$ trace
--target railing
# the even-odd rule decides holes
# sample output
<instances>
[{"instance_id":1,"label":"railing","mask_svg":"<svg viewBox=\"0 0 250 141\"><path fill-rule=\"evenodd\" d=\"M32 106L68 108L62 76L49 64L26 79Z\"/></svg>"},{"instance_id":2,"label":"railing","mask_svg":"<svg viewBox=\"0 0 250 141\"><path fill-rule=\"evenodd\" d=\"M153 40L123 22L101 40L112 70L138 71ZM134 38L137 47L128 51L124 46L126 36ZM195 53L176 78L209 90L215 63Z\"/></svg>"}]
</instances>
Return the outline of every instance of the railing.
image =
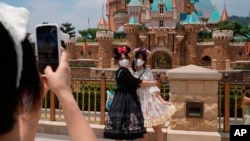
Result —
<instances>
[{"instance_id":1,"label":"railing","mask_svg":"<svg viewBox=\"0 0 250 141\"><path fill-rule=\"evenodd\" d=\"M115 89L115 83L114 79L107 79L104 75L97 79L72 79L71 87L75 98L83 114L87 119L89 123L100 124L103 126L106 112L105 106L106 98L106 91L107 89L111 90ZM250 83L238 83L226 81L220 81L218 89L218 131L230 132L229 131L230 124L240 124L244 123L244 110L245 106L241 104L241 98L245 95L250 93ZM49 90L45 98L43 105L41 120L42 119L53 121L64 121L63 111L60 106L60 104L57 99L54 93ZM169 97L169 87L167 81L163 81L158 77L159 87L161 88L161 94L166 101ZM229 121L233 118L233 122Z\"/></svg>"}]
</instances>

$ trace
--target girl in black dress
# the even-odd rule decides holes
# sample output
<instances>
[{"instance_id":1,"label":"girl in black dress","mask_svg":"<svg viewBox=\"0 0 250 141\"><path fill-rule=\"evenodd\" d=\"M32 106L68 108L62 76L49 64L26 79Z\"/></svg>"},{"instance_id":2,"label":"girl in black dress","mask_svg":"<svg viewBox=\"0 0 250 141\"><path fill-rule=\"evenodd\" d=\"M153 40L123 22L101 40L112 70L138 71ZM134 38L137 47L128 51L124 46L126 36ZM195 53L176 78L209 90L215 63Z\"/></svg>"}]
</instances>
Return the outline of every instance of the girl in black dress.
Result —
<instances>
[{"instance_id":1,"label":"girl in black dress","mask_svg":"<svg viewBox=\"0 0 250 141\"><path fill-rule=\"evenodd\" d=\"M129 63L129 58L128 53L132 50L128 47L119 47L114 50L115 55L116 53L115 59L119 61L120 68L116 71L116 83L117 87L112 104L106 117L104 132L104 138L119 140L132 140L140 138L143 138L143 134L147 132L144 126L144 120L143 115L141 109L140 103L139 103L136 91L138 87L157 86L157 81L143 81L133 76L130 71L127 67Z\"/></svg>"}]
</instances>

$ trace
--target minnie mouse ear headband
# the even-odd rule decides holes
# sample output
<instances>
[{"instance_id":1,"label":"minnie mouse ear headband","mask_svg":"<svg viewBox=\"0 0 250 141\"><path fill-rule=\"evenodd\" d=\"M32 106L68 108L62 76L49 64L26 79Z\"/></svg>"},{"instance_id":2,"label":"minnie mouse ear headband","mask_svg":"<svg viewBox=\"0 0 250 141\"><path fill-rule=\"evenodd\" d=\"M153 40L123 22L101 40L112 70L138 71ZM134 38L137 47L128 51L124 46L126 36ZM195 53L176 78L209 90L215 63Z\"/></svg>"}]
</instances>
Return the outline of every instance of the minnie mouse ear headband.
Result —
<instances>
[{"instance_id":1,"label":"minnie mouse ear headband","mask_svg":"<svg viewBox=\"0 0 250 141\"><path fill-rule=\"evenodd\" d=\"M27 32L28 19L29 13L25 8L19 7L14 7L0 2L0 21L1 23L9 33L12 38L13 39L17 57L17 78L16 87L18 87L20 82L22 69L23 63L23 55L21 42L24 40Z\"/></svg>"},{"instance_id":2,"label":"minnie mouse ear headband","mask_svg":"<svg viewBox=\"0 0 250 141\"><path fill-rule=\"evenodd\" d=\"M115 59L120 59L122 54L126 54L130 53L131 49L132 48L125 46L121 46L123 47L118 47L114 49L115 58L114 56Z\"/></svg>"},{"instance_id":3,"label":"minnie mouse ear headband","mask_svg":"<svg viewBox=\"0 0 250 141\"><path fill-rule=\"evenodd\" d=\"M146 48L141 47L139 48L134 49L133 53L134 51L134 54L141 52L139 53L142 53L146 54L148 60L151 56L151 52Z\"/></svg>"}]
</instances>

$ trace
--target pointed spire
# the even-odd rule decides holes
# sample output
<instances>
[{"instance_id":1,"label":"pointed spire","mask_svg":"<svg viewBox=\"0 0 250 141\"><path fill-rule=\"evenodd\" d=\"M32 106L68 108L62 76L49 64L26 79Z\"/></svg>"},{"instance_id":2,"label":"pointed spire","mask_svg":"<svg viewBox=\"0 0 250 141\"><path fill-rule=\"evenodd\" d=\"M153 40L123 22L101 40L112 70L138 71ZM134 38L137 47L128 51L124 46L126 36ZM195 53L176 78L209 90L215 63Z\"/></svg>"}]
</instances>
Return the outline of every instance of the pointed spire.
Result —
<instances>
[{"instance_id":1,"label":"pointed spire","mask_svg":"<svg viewBox=\"0 0 250 141\"><path fill-rule=\"evenodd\" d=\"M150 10L151 9L150 0L148 0L146 7L146 12L145 21L147 22L151 19Z\"/></svg>"},{"instance_id":2,"label":"pointed spire","mask_svg":"<svg viewBox=\"0 0 250 141\"><path fill-rule=\"evenodd\" d=\"M173 6L171 7L176 8L176 0L173 0Z\"/></svg>"},{"instance_id":3,"label":"pointed spire","mask_svg":"<svg viewBox=\"0 0 250 141\"><path fill-rule=\"evenodd\" d=\"M102 11L102 16L98 23L98 28L105 30L109 29L108 28L108 25L104 18L104 4L103 2Z\"/></svg>"},{"instance_id":4,"label":"pointed spire","mask_svg":"<svg viewBox=\"0 0 250 141\"><path fill-rule=\"evenodd\" d=\"M225 21L228 20L229 16L228 18L228 14L226 8L226 0L224 0L224 7L221 17L221 21Z\"/></svg>"}]
</instances>

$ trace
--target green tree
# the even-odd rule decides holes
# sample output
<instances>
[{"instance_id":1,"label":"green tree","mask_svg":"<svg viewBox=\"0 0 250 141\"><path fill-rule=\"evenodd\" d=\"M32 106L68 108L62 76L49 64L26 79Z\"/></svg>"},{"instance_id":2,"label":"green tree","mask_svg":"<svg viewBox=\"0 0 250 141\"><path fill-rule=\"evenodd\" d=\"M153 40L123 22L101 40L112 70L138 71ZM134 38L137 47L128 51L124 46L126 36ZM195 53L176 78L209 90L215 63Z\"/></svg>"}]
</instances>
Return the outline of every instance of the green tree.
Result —
<instances>
[{"instance_id":1,"label":"green tree","mask_svg":"<svg viewBox=\"0 0 250 141\"><path fill-rule=\"evenodd\" d=\"M78 33L83 37L91 39L94 39L96 38L96 32L99 31L99 28L89 28L85 30L79 30ZM91 35L91 38L90 37Z\"/></svg>"},{"instance_id":2,"label":"green tree","mask_svg":"<svg viewBox=\"0 0 250 141\"><path fill-rule=\"evenodd\" d=\"M65 33L69 34L70 38L73 37L77 36L75 34L75 30L74 32L75 28L76 27L72 27L72 24L67 22L66 22L62 24L60 28L63 33Z\"/></svg>"},{"instance_id":3,"label":"green tree","mask_svg":"<svg viewBox=\"0 0 250 141\"><path fill-rule=\"evenodd\" d=\"M241 24L238 22L223 21L220 21L218 24L218 30L232 30L234 34L234 35L239 34L240 34L241 29L243 28Z\"/></svg>"}]
</instances>

